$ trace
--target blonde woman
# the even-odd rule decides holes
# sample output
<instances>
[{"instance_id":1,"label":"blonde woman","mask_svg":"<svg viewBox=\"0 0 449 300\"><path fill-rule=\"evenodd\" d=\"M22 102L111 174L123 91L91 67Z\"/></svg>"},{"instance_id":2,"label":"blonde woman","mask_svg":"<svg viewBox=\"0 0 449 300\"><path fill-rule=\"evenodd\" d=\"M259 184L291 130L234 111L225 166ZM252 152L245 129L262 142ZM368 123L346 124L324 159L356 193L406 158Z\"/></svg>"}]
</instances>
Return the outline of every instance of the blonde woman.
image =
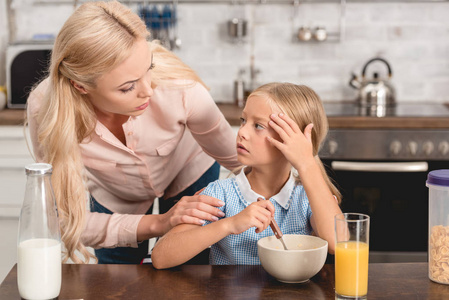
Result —
<instances>
[{"instance_id":1,"label":"blonde woman","mask_svg":"<svg viewBox=\"0 0 449 300\"><path fill-rule=\"evenodd\" d=\"M99 263L138 263L148 254L148 238L161 236L174 226L182 223L197 224L216 220L224 215L218 208L223 203L214 197L194 195L196 191L218 178L219 166L216 160L225 167L232 169L239 166L233 141L235 137L232 130L215 104L200 78L174 55L154 42L148 43L149 33L141 19L118 1L85 3L78 8L62 27L55 41L48 77L35 88L28 100L28 120L35 158L53 165L52 180L61 221L62 237L69 258L78 263L88 261L91 256L84 246L93 246ZM161 215L151 215L151 207L156 196L161 200Z\"/></svg>"},{"instance_id":2,"label":"blonde woman","mask_svg":"<svg viewBox=\"0 0 449 300\"><path fill-rule=\"evenodd\" d=\"M242 114L236 145L238 153L238 160L245 166L236 177L217 181L208 185L203 194L215 197L226 203L220 208L227 216L216 222L206 222L205 226L182 224L175 227L159 240L152 253L153 265L157 268L167 268L181 264L207 247L211 244L210 264L260 264L257 252L257 240L274 234L267 228L273 217L284 234L314 234L328 241L330 254L334 252L334 216L342 211L338 205L341 195L329 179L318 156L318 150L328 131L327 119L321 102L317 94L307 86L284 83L272 83L260 87L250 94Z\"/></svg>"}]
</instances>

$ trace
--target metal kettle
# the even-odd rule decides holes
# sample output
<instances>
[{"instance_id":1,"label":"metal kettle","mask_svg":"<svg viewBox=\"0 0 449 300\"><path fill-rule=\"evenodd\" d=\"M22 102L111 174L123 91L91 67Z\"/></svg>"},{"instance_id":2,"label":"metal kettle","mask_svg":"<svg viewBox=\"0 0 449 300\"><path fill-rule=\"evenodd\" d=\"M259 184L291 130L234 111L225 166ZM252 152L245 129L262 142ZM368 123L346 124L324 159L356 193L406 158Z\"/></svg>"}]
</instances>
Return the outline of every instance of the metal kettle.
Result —
<instances>
[{"instance_id":1,"label":"metal kettle","mask_svg":"<svg viewBox=\"0 0 449 300\"><path fill-rule=\"evenodd\" d=\"M384 59L377 57L368 61L363 68L362 73L362 78L360 82L356 75L352 73L352 77L349 83L352 87L359 90L357 101L361 106L393 106L395 103L395 91L393 87L389 81L392 76L392 71L390 66L388 62ZM367 68L371 63L377 61L383 62L386 66L388 70L388 79L383 79L379 78L379 74L376 72L373 73L372 79L366 79L366 72Z\"/></svg>"}]
</instances>

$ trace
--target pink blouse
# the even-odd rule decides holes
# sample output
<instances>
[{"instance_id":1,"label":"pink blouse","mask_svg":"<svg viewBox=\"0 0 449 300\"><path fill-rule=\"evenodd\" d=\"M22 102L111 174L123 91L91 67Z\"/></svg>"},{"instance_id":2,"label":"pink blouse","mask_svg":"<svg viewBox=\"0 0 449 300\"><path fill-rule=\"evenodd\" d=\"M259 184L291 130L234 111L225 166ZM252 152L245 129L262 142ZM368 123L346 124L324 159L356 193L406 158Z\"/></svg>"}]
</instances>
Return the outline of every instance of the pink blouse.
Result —
<instances>
[{"instance_id":1,"label":"pink blouse","mask_svg":"<svg viewBox=\"0 0 449 300\"><path fill-rule=\"evenodd\" d=\"M229 169L238 167L234 133L208 92L201 84L188 81L172 81L178 86L164 87L160 86L155 89L148 108L139 117L130 117L123 127L126 138L126 146L122 143L101 123L97 121L95 131L89 142L80 144L82 157L87 173L87 187L92 196L103 206L114 212L112 215L88 212L82 239L85 245L97 248L121 247L126 246L137 247L136 233L138 224L143 215L150 207L156 197L170 197L176 195L196 181L216 160L223 166ZM42 161L37 135L38 126L36 116L49 81L47 78L29 95L27 112L31 139L37 161Z\"/></svg>"}]
</instances>

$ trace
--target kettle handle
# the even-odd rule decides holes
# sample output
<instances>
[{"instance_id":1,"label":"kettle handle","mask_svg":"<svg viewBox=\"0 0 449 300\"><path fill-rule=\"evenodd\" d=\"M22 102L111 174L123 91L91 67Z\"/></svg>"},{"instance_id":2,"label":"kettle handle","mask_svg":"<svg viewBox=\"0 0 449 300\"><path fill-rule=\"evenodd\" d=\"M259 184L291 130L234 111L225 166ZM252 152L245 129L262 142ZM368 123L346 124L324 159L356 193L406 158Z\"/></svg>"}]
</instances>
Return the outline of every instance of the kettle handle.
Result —
<instances>
[{"instance_id":1,"label":"kettle handle","mask_svg":"<svg viewBox=\"0 0 449 300\"><path fill-rule=\"evenodd\" d=\"M386 60L382 58L377 57L368 61L363 68L362 73L362 79L366 78L365 77L366 70L369 64L370 64L375 61L380 61L384 63L387 66L388 70L388 75L390 79L392 76L392 72L391 68L389 64Z\"/></svg>"}]
</instances>

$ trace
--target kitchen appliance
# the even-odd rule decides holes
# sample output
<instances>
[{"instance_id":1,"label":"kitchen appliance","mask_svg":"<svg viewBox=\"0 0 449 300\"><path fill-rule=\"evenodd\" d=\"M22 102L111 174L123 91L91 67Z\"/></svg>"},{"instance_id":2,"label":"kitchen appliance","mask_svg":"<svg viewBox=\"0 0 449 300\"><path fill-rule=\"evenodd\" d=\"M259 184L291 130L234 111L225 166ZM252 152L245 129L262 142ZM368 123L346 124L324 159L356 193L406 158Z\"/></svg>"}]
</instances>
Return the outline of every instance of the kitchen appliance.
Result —
<instances>
[{"instance_id":1,"label":"kitchen appliance","mask_svg":"<svg viewBox=\"0 0 449 300\"><path fill-rule=\"evenodd\" d=\"M357 127L356 122L373 117L361 117L360 108L357 103L347 103L325 103L324 107L329 118L354 118L351 128L339 128L332 126L319 154L330 176L335 182L343 196L341 207L343 212L353 212L366 214L371 217L370 242L370 262L427 261L428 221L428 193L425 183L428 171L440 169L449 169L449 127L439 126L424 128L413 128L389 127L387 122L398 124L403 120L414 118L418 123L420 119L433 120L438 124L438 119L449 119L449 109L447 105L426 103L398 103L389 110L386 118L378 119L378 126Z\"/></svg>"},{"instance_id":2,"label":"kitchen appliance","mask_svg":"<svg viewBox=\"0 0 449 300\"><path fill-rule=\"evenodd\" d=\"M13 44L7 46L6 55L6 61L7 99L7 108L25 108L28 96L33 86L46 76L47 70L49 65L52 46L52 44L34 42L36 43L22 44Z\"/></svg>"},{"instance_id":3,"label":"kitchen appliance","mask_svg":"<svg viewBox=\"0 0 449 300\"><path fill-rule=\"evenodd\" d=\"M383 58L376 57L368 61L364 66L362 72L362 78L360 82L356 75L352 73L352 77L349 85L358 90L357 102L363 107L388 107L395 104L395 91L393 87L389 82L392 76L392 71L389 63ZM369 65L377 61L384 63L388 71L388 79L384 79L380 78L378 73L374 72L371 79L366 79L366 72ZM384 115L376 115L380 117Z\"/></svg>"}]
</instances>

